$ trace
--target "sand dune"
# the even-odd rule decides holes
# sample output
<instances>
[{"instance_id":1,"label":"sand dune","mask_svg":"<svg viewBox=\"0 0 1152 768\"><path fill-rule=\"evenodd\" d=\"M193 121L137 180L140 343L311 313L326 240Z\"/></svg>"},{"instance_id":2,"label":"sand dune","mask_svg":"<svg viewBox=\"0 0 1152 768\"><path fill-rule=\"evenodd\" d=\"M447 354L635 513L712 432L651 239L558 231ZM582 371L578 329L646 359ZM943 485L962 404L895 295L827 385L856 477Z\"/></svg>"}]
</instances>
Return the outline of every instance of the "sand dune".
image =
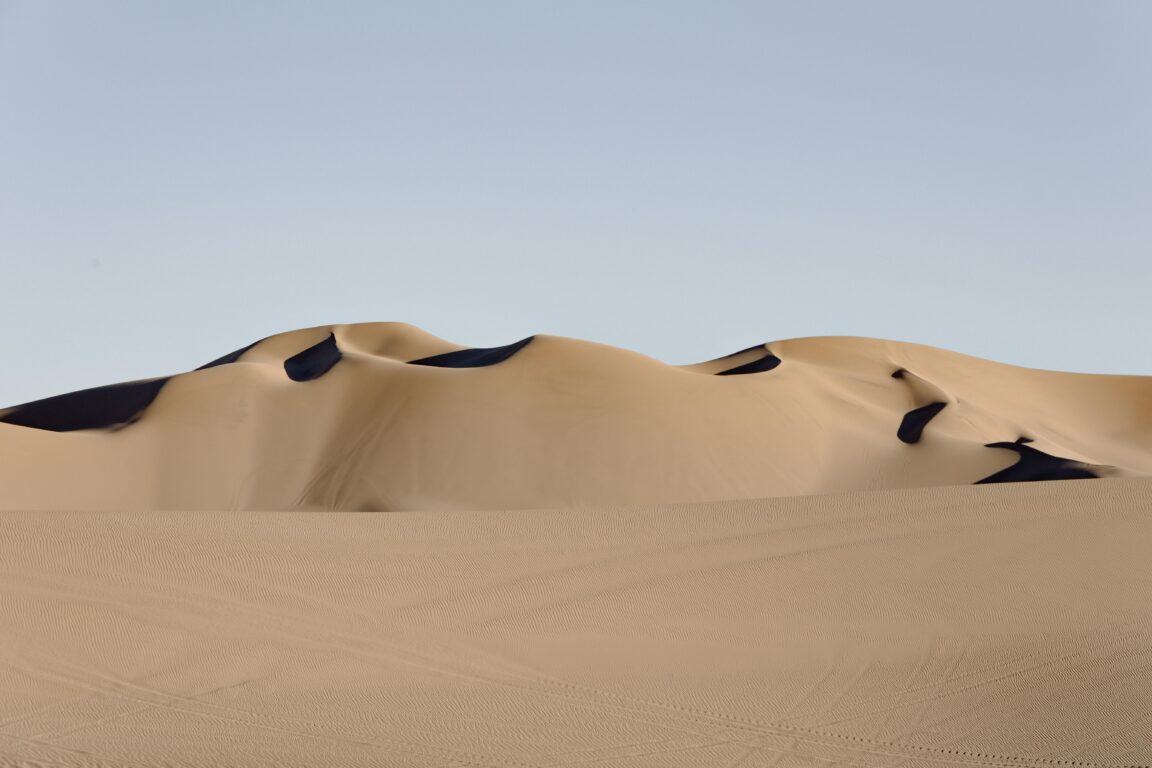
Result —
<instances>
[{"instance_id":1,"label":"sand dune","mask_svg":"<svg viewBox=\"0 0 1152 768\"><path fill-rule=\"evenodd\" d=\"M488 350L464 349L401 323L318 327L271 337L186 374L60 396L0 411L0 505L26 509L277 509L382 510L523 508L700 501L983 482L1152 474L1152 378L1057 373L1011 367L922 346L860 338L818 338L776 342L698 365L672 366L629 351L563 338L538 336Z\"/></svg>"},{"instance_id":2,"label":"sand dune","mask_svg":"<svg viewBox=\"0 0 1152 768\"><path fill-rule=\"evenodd\" d=\"M1148 564L1152 479L1099 480L858 492L800 498L544 511L412 512L385 514L323 512L8 512L0 515L0 616L0 764L26 766L740 766L1051 767L1152 766L1152 569Z\"/></svg>"},{"instance_id":3,"label":"sand dune","mask_svg":"<svg viewBox=\"0 0 1152 768\"><path fill-rule=\"evenodd\" d=\"M360 766L526 768L569 766L777 768L848 767L1133 768L1152 764L1152 378L1085 375L1022 369L921 346L856 337L778 341L697 365L672 366L629 351L543 335L490 349L463 348L399 323L314 328L270 337L184 374L52 397L0 413L0 766L83 768Z\"/></svg>"}]
</instances>

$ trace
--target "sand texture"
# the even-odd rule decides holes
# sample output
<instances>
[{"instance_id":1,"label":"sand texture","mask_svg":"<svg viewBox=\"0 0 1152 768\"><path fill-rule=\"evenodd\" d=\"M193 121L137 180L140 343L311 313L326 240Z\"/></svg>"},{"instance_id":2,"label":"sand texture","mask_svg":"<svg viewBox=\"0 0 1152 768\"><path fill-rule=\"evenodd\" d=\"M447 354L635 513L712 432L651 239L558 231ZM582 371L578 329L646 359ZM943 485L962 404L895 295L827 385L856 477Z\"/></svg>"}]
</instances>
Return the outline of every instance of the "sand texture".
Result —
<instances>
[{"instance_id":1,"label":"sand texture","mask_svg":"<svg viewBox=\"0 0 1152 768\"><path fill-rule=\"evenodd\" d=\"M193 373L17 406L0 414L0 766L91 768L363 766L525 768L568 766L775 768L803 767L1146 768L1152 761L1152 477L1152 379L1030 371L915 345L855 338L780 341L707 363L676 367L619 349L548 336L488 350L465 349L397 323L311 329L272 337Z\"/></svg>"},{"instance_id":2,"label":"sand texture","mask_svg":"<svg viewBox=\"0 0 1152 768\"><path fill-rule=\"evenodd\" d=\"M237 766L814 766L1144 766L1152 764L1152 574L1148 561L1152 480L1124 479L848 493L807 498L550 511L367 513L10 512L0 516L0 610L5 628L0 646L0 761L7 765L84 766L232 765Z\"/></svg>"},{"instance_id":3,"label":"sand texture","mask_svg":"<svg viewBox=\"0 0 1152 768\"><path fill-rule=\"evenodd\" d=\"M776 342L703 364L675 367L633 352L566 338L539 336L495 350L468 350L398 322L315 328L274 336L190 374L50 399L0 412L0 509L314 509L368 511L537 508L579 505L669 503L1056 477L1152 475L1152 377L1082 375L1022 369L917 345L858 338L821 338Z\"/></svg>"}]
</instances>

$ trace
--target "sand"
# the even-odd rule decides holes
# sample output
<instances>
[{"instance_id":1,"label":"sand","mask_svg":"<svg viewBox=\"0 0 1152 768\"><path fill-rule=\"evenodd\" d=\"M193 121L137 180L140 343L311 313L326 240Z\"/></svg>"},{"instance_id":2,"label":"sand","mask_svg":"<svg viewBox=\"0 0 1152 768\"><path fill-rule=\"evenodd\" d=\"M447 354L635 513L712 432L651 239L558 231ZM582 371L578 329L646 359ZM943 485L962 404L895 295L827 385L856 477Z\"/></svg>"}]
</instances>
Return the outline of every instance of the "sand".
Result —
<instances>
[{"instance_id":1,"label":"sand","mask_svg":"<svg viewBox=\"0 0 1152 768\"><path fill-rule=\"evenodd\" d=\"M567 339L536 337L512 352L466 350L396 323L314 329L265 339L230 362L171 378L127 426L59 432L0 423L0 766L633 766L956 766L1062 768L1152 765L1152 481L1151 380L1031 371L914 345L850 338L778 342L697 366L672 367L636 354ZM1094 479L976 483L1021 465L1029 450L1046 457L1027 471ZM319 374L291 379L283 362L317 346L294 370ZM907 425L906 413L944 402L924 423ZM53 404L56 427L75 415Z\"/></svg>"},{"instance_id":2,"label":"sand","mask_svg":"<svg viewBox=\"0 0 1152 768\"><path fill-rule=\"evenodd\" d=\"M1096 476L1152 476L1152 377L1083 375L1023 369L918 345L859 338L818 338L776 342L703 364L676 367L630 351L567 338L538 336L508 353L479 354L397 322L312 328L264 339L231 362L139 385L139 390L101 393L78 406L53 401L0 411L0 509L309 509L366 511L520 509L584 505L670 503L974 483L1018 464L1017 451L989 445L1028 439L1030 450L1088 465ZM56 432L3 422L39 421L58 428L72 419L90 426L102 413L124 428ZM909 414L936 403L943 408L917 429L905 429ZM770 355L780 362L771 369L717 376L761 361ZM1035 471L1080 476L1055 462Z\"/></svg>"}]
</instances>

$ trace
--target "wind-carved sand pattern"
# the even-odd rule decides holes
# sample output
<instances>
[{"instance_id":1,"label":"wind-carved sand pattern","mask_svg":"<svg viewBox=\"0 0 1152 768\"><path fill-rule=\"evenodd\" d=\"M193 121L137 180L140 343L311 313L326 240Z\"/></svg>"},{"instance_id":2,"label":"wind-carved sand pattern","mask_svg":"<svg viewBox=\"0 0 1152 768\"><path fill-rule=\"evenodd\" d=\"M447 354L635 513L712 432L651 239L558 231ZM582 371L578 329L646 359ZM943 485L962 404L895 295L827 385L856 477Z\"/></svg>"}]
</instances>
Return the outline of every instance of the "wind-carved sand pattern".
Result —
<instances>
[{"instance_id":1,"label":"wind-carved sand pattern","mask_svg":"<svg viewBox=\"0 0 1152 768\"><path fill-rule=\"evenodd\" d=\"M533 341L534 337L528 337L517 342L505 346L490 348L465 349L444 353L410 361L409 364L447 368L473 368L490 366L503 362L511 357Z\"/></svg>"},{"instance_id":2,"label":"wind-carved sand pattern","mask_svg":"<svg viewBox=\"0 0 1152 768\"><path fill-rule=\"evenodd\" d=\"M1018 463L976 482L980 483L1019 482L1070 479L1087 479L1099 477L1087 465L1081 462L1049 455L1026 444L1032 440L1026 438L1019 438L1014 442L1004 442L990 443L985 447L1007 449L1019 454Z\"/></svg>"},{"instance_id":3,"label":"wind-carved sand pattern","mask_svg":"<svg viewBox=\"0 0 1152 768\"><path fill-rule=\"evenodd\" d=\"M919 443L929 422L948 405L948 395L938 387L900 367L891 377L906 384L917 406L905 413L897 430L897 437L906 444L914 444Z\"/></svg>"},{"instance_id":4,"label":"wind-carved sand pattern","mask_svg":"<svg viewBox=\"0 0 1152 768\"><path fill-rule=\"evenodd\" d=\"M342 353L337 344L335 334L330 334L325 339L285 360L284 365L285 372L292 381L304 382L316 379L328 372L342 358Z\"/></svg>"},{"instance_id":5,"label":"wind-carved sand pattern","mask_svg":"<svg viewBox=\"0 0 1152 768\"><path fill-rule=\"evenodd\" d=\"M724 376L766 372L773 370L781 364L781 359L771 352L766 346L753 347L734 354L728 357L746 356L748 352L757 352L762 355L750 361L725 370L719 371L716 375Z\"/></svg>"},{"instance_id":6,"label":"wind-carved sand pattern","mask_svg":"<svg viewBox=\"0 0 1152 768\"><path fill-rule=\"evenodd\" d=\"M1037 372L911 344L845 337L776 341L701 364L674 366L612 347L539 334L502 347L464 348L400 323L317 327L265 338L189 373L58 396L0 412L0 766L491 766L496 767L615 766L1102 768L1152 766L1152 570L1152 378Z\"/></svg>"},{"instance_id":7,"label":"wind-carved sand pattern","mask_svg":"<svg viewBox=\"0 0 1152 768\"><path fill-rule=\"evenodd\" d=\"M168 381L166 377L155 379L102 386L45 398L8 409L0 415L0 422L12 425L56 432L120 428L138 419Z\"/></svg>"}]
</instances>

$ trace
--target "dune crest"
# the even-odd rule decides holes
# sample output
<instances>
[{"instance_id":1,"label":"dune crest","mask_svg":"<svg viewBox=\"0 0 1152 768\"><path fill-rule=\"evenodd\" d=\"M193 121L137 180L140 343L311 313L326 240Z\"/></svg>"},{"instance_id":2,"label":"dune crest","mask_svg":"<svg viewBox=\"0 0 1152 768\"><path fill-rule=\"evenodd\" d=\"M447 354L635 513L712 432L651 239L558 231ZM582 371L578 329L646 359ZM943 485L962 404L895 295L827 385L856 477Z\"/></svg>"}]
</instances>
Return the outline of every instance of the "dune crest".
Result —
<instances>
[{"instance_id":1,"label":"dune crest","mask_svg":"<svg viewBox=\"0 0 1152 768\"><path fill-rule=\"evenodd\" d=\"M11 509L197 509L440 510L682 502L994 482L1152 475L1152 377L1088 375L1024 369L919 345L853 337L811 338L772 342L700 364L675 366L621 349L561 337L530 336L507 345L477 350L450 343L401 322L318 327L271 336L186 373L66 394L0 410L0 506Z\"/></svg>"},{"instance_id":2,"label":"dune crest","mask_svg":"<svg viewBox=\"0 0 1152 768\"><path fill-rule=\"evenodd\" d=\"M1152 483L1152 474L1152 378L1073 374L1023 369L913 344L845 337L775 341L696 365L674 366L626 350L559 337L529 336L505 345L468 349L399 323L319 327L268 337L183 374L65 394L0 412L0 765L117 768L166 765L541 768L581 765L645 768L854 766L858 768L1138 768L1152 765L1152 570L1147 567Z\"/></svg>"}]
</instances>

